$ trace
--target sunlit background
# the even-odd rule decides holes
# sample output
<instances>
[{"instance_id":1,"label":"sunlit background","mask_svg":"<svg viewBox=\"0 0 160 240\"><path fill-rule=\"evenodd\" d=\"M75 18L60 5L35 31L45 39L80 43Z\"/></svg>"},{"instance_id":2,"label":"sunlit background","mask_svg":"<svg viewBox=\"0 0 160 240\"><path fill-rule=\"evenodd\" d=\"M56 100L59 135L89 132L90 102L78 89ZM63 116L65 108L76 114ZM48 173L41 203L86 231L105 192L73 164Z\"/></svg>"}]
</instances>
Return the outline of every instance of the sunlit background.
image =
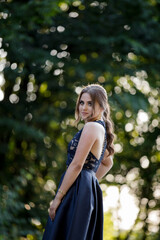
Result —
<instances>
[{"instance_id":1,"label":"sunlit background","mask_svg":"<svg viewBox=\"0 0 160 240\"><path fill-rule=\"evenodd\" d=\"M67 0L59 1L20 1L4 0L0 5L0 136L0 210L1 214L0 225L0 240L41 240L48 214L47 210L49 203L55 194L61 175L65 169L67 146L77 130L74 125L74 110L77 96L82 86L91 83L99 83L104 86L108 94L115 133L115 151L113 167L100 183L104 198L104 240L160 240L160 117L159 113L160 101L159 89L160 85L160 72L159 68L160 50L159 38L160 34L160 2L155 0L139 1L108 1L104 0L92 1ZM78 129L83 128L83 123L79 123Z\"/></svg>"}]
</instances>

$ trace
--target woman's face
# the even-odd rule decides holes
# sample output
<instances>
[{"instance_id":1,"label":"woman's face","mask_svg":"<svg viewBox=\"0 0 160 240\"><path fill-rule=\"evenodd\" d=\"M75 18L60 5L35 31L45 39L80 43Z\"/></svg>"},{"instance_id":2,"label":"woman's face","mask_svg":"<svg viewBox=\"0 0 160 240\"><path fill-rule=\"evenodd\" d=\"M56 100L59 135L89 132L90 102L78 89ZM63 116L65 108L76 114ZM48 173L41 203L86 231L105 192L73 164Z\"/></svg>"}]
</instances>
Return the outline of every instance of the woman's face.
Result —
<instances>
[{"instance_id":1,"label":"woman's face","mask_svg":"<svg viewBox=\"0 0 160 240\"><path fill-rule=\"evenodd\" d=\"M92 100L90 96L91 95L87 93L83 93L80 99L79 106L79 114L82 120L85 120L83 121L87 122L87 119L91 117L96 118L94 119L99 119L99 117L102 112L103 111L98 102L95 102L94 111L94 115L93 112L93 104Z\"/></svg>"}]
</instances>

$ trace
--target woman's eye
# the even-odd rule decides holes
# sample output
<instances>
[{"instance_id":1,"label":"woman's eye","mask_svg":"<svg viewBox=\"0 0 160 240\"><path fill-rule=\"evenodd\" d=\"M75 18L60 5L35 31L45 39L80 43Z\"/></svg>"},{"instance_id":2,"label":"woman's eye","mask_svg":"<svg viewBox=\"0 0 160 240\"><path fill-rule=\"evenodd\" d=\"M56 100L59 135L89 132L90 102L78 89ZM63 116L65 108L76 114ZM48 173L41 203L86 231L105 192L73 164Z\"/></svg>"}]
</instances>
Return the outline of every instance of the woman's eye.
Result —
<instances>
[{"instance_id":1,"label":"woman's eye","mask_svg":"<svg viewBox=\"0 0 160 240\"><path fill-rule=\"evenodd\" d=\"M84 102L82 101L80 101L80 105L83 105Z\"/></svg>"},{"instance_id":2,"label":"woman's eye","mask_svg":"<svg viewBox=\"0 0 160 240\"><path fill-rule=\"evenodd\" d=\"M88 105L91 106L92 106L92 102L89 102Z\"/></svg>"}]
</instances>

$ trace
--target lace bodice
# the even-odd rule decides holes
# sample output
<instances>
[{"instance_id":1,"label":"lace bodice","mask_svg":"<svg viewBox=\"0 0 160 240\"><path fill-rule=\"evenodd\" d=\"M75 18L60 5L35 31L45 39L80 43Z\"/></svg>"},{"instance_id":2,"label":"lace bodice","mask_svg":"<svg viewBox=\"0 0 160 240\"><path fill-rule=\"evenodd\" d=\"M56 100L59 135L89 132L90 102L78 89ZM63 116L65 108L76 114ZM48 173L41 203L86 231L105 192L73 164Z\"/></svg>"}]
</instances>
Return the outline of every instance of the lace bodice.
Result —
<instances>
[{"instance_id":1,"label":"lace bodice","mask_svg":"<svg viewBox=\"0 0 160 240\"><path fill-rule=\"evenodd\" d=\"M94 171L95 172L96 172L98 168L100 163L103 158L107 143L106 138L106 128L105 130L105 136L104 140L103 147L101 155L99 159L97 159L91 151L89 153L86 159L84 164L83 169L89 169ZM66 163L68 167L70 163L71 163L74 157L78 144L81 134L83 130L83 128L79 131L78 131L68 145L67 163ZM99 120L100 121L95 121L100 124L105 128L105 123L103 121Z\"/></svg>"}]
</instances>

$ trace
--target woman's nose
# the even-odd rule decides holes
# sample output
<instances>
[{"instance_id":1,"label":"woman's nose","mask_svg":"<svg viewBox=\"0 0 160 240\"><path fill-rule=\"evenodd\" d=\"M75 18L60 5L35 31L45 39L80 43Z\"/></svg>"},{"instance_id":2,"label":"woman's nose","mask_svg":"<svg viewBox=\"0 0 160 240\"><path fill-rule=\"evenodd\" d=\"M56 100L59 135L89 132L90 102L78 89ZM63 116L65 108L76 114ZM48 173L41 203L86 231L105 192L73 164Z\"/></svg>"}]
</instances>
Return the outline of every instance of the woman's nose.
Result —
<instances>
[{"instance_id":1,"label":"woman's nose","mask_svg":"<svg viewBox=\"0 0 160 240\"><path fill-rule=\"evenodd\" d=\"M84 104L83 106L83 110L87 109L87 104Z\"/></svg>"}]
</instances>

